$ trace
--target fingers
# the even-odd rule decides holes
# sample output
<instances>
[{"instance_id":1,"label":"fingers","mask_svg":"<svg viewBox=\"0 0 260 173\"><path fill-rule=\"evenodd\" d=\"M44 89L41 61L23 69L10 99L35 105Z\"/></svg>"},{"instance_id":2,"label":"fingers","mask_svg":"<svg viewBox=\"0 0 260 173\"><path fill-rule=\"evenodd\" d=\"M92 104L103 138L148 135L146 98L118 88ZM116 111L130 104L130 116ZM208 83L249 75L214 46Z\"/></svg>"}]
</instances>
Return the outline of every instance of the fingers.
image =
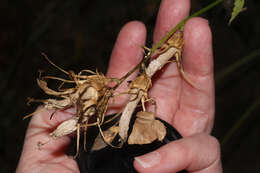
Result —
<instances>
[{"instance_id":1,"label":"fingers","mask_svg":"<svg viewBox=\"0 0 260 173\"><path fill-rule=\"evenodd\" d=\"M159 172L170 173L174 173L183 170L187 170L188 172L199 173L222 173L222 169L220 159L220 147L218 141L214 138L204 133L202 134L198 134L175 141L164 146L155 151L139 157L135 158L134 166L138 172L143 173L155 173Z\"/></svg>"},{"instance_id":2,"label":"fingers","mask_svg":"<svg viewBox=\"0 0 260 173\"><path fill-rule=\"evenodd\" d=\"M61 122L72 117L76 110L71 109L65 111L67 112L56 112L50 121L50 117L53 112L54 111L50 111L38 109L38 113L33 116L30 122L26 133L25 140L22 153L17 170L19 172L24 172L21 170L29 170L33 171L35 169L39 169L39 166L43 166L43 162L47 167L47 163L51 163L56 165L58 162L65 163L69 161L70 165L66 167L69 169L78 170L76 162L70 157L64 154L70 142L70 138L68 136L64 136L56 140L49 137L49 133L53 131ZM41 146L38 144L45 144Z\"/></svg>"},{"instance_id":3,"label":"fingers","mask_svg":"<svg viewBox=\"0 0 260 173\"><path fill-rule=\"evenodd\" d=\"M139 63L143 55L143 51L141 47L139 47L145 45L146 35L146 31L145 26L141 22L133 21L134 22L130 22L123 27L120 32L117 39L114 47L112 53L109 64L109 67L107 72L107 76L112 77L116 77L120 78L124 75L137 64Z\"/></svg>"},{"instance_id":4,"label":"fingers","mask_svg":"<svg viewBox=\"0 0 260 173\"><path fill-rule=\"evenodd\" d=\"M185 73L188 77L195 85L195 87L193 87L186 82L187 81L182 80L182 87L179 104L179 108L175 115L173 120L173 124L184 136L191 135L196 133L205 132L210 133L213 125L214 117L214 99L214 89L213 66L213 60L212 41L211 32L207 21L201 18L193 18L186 23L184 29L184 41L183 64Z\"/></svg>"},{"instance_id":5,"label":"fingers","mask_svg":"<svg viewBox=\"0 0 260 173\"><path fill-rule=\"evenodd\" d=\"M121 30L119 34L111 55L109 66L107 73L108 78L109 77L115 77L120 78L123 76L140 62L143 56L143 49L140 47L145 45L146 37L146 29L143 23L135 21L132 22L130 22L124 26ZM127 95L122 95L120 96L114 97L113 103L110 107L108 113L111 113L119 111L125 103L126 99L127 99ZM120 86L117 90L117 92L124 92L128 85L127 81L132 79L135 76L131 76L122 84Z\"/></svg>"},{"instance_id":6,"label":"fingers","mask_svg":"<svg viewBox=\"0 0 260 173\"><path fill-rule=\"evenodd\" d=\"M158 42L161 38L175 26L182 20L187 16L189 15L190 5L190 0L162 0L160 6L160 7L157 18L154 34L154 43Z\"/></svg>"},{"instance_id":7,"label":"fingers","mask_svg":"<svg viewBox=\"0 0 260 173\"><path fill-rule=\"evenodd\" d=\"M176 112L177 108L179 95L180 91L180 83L181 79L179 76L179 72L175 63L171 63L165 66L161 72L157 72L153 79L153 86L150 92L150 96L156 98L158 107L157 113L159 117L168 122L171 122L172 118L172 115ZM190 0L163 0L161 3L157 19L154 35L154 43L158 42L161 38L189 14L190 6Z\"/></svg>"}]
</instances>

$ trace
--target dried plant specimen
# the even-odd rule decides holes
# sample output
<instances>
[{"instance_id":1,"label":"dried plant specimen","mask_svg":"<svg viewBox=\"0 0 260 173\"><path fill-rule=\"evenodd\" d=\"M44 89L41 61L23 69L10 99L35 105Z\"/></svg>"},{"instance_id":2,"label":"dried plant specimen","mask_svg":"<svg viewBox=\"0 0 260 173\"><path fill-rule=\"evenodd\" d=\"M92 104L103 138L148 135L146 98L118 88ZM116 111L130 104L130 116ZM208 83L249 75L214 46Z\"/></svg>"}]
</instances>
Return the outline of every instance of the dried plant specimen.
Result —
<instances>
[{"instance_id":1,"label":"dried plant specimen","mask_svg":"<svg viewBox=\"0 0 260 173\"><path fill-rule=\"evenodd\" d=\"M153 59L149 64L147 68L145 68L145 72L147 77L150 78L159 70L173 58L175 58L174 62L176 62L180 72L184 79L193 86L194 86L190 80L188 78L184 72L182 65L181 58L183 45L184 45L183 33L182 31L178 31L169 38L166 43L165 43L152 55ZM119 134L121 138L125 141L126 141L129 127L130 120L134 111L139 103L139 102L143 97L143 95L147 93L134 88L130 91L134 95L135 93L138 97L130 97L129 101L125 107L122 113L119 124Z\"/></svg>"},{"instance_id":2,"label":"dried plant specimen","mask_svg":"<svg viewBox=\"0 0 260 173\"><path fill-rule=\"evenodd\" d=\"M48 95L53 96L58 99L47 99L43 100L35 99L30 99L29 102L39 102L43 103L44 108L47 109L64 110L71 107L76 107L76 115L70 119L65 121L58 126L51 134L49 135L55 139L62 136L67 135L77 130L77 155L79 151L79 147L80 133L82 127L84 131L84 149L86 142L86 132L88 127L93 126L98 126L102 134L101 126L104 122L104 118L108 103L109 99L113 96L113 88L109 87L110 82L116 81L114 79L105 77L103 74L97 73L87 70L82 70L80 73L76 74L72 71L68 72L64 70L57 66L53 63L46 57L49 62L60 70L68 75L70 79L64 79L52 76L41 76L37 81L40 88ZM62 84L58 90L54 90L48 87L47 84L47 79L62 81ZM61 86L65 84L70 82L74 86L70 88L61 88ZM33 112L24 118L26 118L34 114Z\"/></svg>"},{"instance_id":3,"label":"dried plant specimen","mask_svg":"<svg viewBox=\"0 0 260 173\"><path fill-rule=\"evenodd\" d=\"M128 144L148 144L156 140L162 141L164 138L166 134L166 129L163 123L158 120L155 119L155 114L150 112L138 112L137 115L137 117L134 123L133 129L128 139Z\"/></svg>"},{"instance_id":4,"label":"dried plant specimen","mask_svg":"<svg viewBox=\"0 0 260 173\"><path fill-rule=\"evenodd\" d=\"M176 62L178 68L182 76L188 83L194 87L195 86L193 82L188 78L184 71L182 64L182 49L184 45L183 32L184 31L178 31L171 37L157 50L155 52L153 56L163 55L171 48L175 48L175 50L174 55L173 55L175 59L174 58L173 62ZM148 74L152 72L147 71L147 75Z\"/></svg>"},{"instance_id":5,"label":"dried plant specimen","mask_svg":"<svg viewBox=\"0 0 260 173\"><path fill-rule=\"evenodd\" d=\"M111 143L117 134L119 129L118 128L120 127L116 126L113 126L108 129L109 130L104 131L103 135L104 133L104 141L107 143Z\"/></svg>"},{"instance_id":6,"label":"dried plant specimen","mask_svg":"<svg viewBox=\"0 0 260 173\"><path fill-rule=\"evenodd\" d=\"M129 88L129 92L127 93L131 94L136 95L136 98L141 90L143 94L142 93L141 101L143 109L145 112L145 107L144 102L150 99L148 99L148 95L147 93L152 84L151 79L145 74L147 73L143 73L140 75L132 81Z\"/></svg>"},{"instance_id":7,"label":"dried plant specimen","mask_svg":"<svg viewBox=\"0 0 260 173\"><path fill-rule=\"evenodd\" d=\"M162 140L166 133L164 125L159 121L155 119L155 115L154 113L146 112L145 102L150 101L155 104L155 100L148 97L148 92L152 84L151 77L174 57L174 61L177 65L182 76L188 83L192 84L185 74L182 66L181 57L183 44L183 32L180 31L171 36L161 47L155 50L153 54L149 51L144 57L142 61L120 79L108 78L100 73L87 70L83 70L76 74L72 71L66 71L56 65L48 59L46 55L43 56L54 66L68 76L68 79L65 79L53 76L40 76L37 80L38 85L46 94L51 96L53 98L45 99L29 99L29 102L38 102L42 103L45 109L53 109L55 110L50 119L52 118L57 110L64 110L72 107L76 107L76 114L71 118L61 123L50 135L54 139L64 136L76 131L77 135L77 156L79 152L80 134L83 130L84 136L84 148L86 151L86 137L87 129L92 126L97 126L99 130L99 134L95 141L93 150L102 148L108 145L112 147L121 147L127 139L129 144L148 144L155 140ZM134 79L130 84L126 92L128 94L130 94L130 99L122 111L115 116L121 116L120 120L115 123L112 127L105 131L102 130L102 126L114 118L105 121L104 117L107 111L109 100L114 97L114 92L118 86L120 86L125 79L138 69L141 70L141 74ZM129 122L138 104L142 105L142 110L144 111L138 113L132 132L128 139ZM56 89L48 88L48 80L54 80L62 83ZM112 142L118 133L120 137L119 146L113 146ZM26 118L34 114L34 113L24 116ZM70 88L64 88L68 83ZM155 111L156 113L156 104L155 106Z\"/></svg>"},{"instance_id":8,"label":"dried plant specimen","mask_svg":"<svg viewBox=\"0 0 260 173\"><path fill-rule=\"evenodd\" d=\"M94 143L91 149L91 151L101 150L102 149L106 147L107 145L104 141L101 135L99 134L95 139Z\"/></svg>"}]
</instances>

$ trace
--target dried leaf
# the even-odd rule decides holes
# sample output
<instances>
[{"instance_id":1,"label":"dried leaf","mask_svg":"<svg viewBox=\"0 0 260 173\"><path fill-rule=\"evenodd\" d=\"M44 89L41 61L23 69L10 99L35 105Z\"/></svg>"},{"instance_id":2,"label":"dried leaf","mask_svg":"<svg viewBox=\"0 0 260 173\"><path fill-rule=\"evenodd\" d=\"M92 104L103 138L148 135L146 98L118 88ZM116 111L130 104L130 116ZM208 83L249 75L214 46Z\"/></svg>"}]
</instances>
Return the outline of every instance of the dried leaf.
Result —
<instances>
[{"instance_id":1,"label":"dried leaf","mask_svg":"<svg viewBox=\"0 0 260 173\"><path fill-rule=\"evenodd\" d=\"M48 135L55 139L67 135L77 130L77 152L76 157L79 152L80 134L82 128L84 128L84 136L86 136L87 128L91 126L98 126L101 133L101 127L104 122L104 117L107 110L109 99L114 96L114 88L109 86L111 82L117 82L119 79L105 77L103 74L97 72L93 72L89 70L83 70L76 74L72 71L66 71L61 68L50 61L44 53L45 58L55 67L64 73L67 74L69 79L64 79L59 77L51 76L43 76L42 77L40 73L40 79L37 79L37 82L40 88L47 94L55 97L58 99L29 99L28 103L33 102L40 102L44 104L44 108L47 109L63 110L73 106L76 108L76 114L71 118L67 120L62 122L53 132ZM101 134L106 143L110 143L114 138L118 132L118 128L113 127ZM50 89L46 80L50 79L62 82L59 86L57 90ZM67 83L74 85L70 88L62 88L65 83ZM26 118L31 116L36 113L32 113L24 117ZM86 140L84 137L84 150L85 148ZM98 144L98 137L97 142Z\"/></svg>"},{"instance_id":2,"label":"dried leaf","mask_svg":"<svg viewBox=\"0 0 260 173\"><path fill-rule=\"evenodd\" d=\"M130 85L130 89L136 89L134 88L139 89L144 91L148 91L148 90L151 86L151 79L145 74L147 73L142 73L142 74L133 80Z\"/></svg>"},{"instance_id":3,"label":"dried leaf","mask_svg":"<svg viewBox=\"0 0 260 173\"><path fill-rule=\"evenodd\" d=\"M158 120L155 119L155 117L154 113L148 112L138 112L137 117L134 124L132 132L129 137L128 140L128 144L147 144L151 143L156 140L160 140L159 141L163 140L166 134L166 129L163 123L162 123Z\"/></svg>"},{"instance_id":4,"label":"dried leaf","mask_svg":"<svg viewBox=\"0 0 260 173\"><path fill-rule=\"evenodd\" d=\"M99 100L100 95L96 88L93 87L88 85L83 85L79 87L76 94L70 99L75 100L81 99L79 100L81 100L81 104L84 106L82 107L83 111L85 110L91 106L97 104L98 98Z\"/></svg>"},{"instance_id":5,"label":"dried leaf","mask_svg":"<svg viewBox=\"0 0 260 173\"><path fill-rule=\"evenodd\" d=\"M104 140L100 134L96 137L95 141L91 150L98 150L102 149L107 146L107 143L111 144L117 134L119 130L119 127L117 126L113 126L111 127L107 130L103 132L104 138ZM103 141L105 140L106 142Z\"/></svg>"},{"instance_id":6,"label":"dried leaf","mask_svg":"<svg viewBox=\"0 0 260 173\"><path fill-rule=\"evenodd\" d=\"M91 149L93 151L101 150L102 149L106 147L107 145L104 141L101 135L99 133L98 136L97 136Z\"/></svg>"},{"instance_id":7,"label":"dried leaf","mask_svg":"<svg viewBox=\"0 0 260 173\"><path fill-rule=\"evenodd\" d=\"M44 107L44 108L49 109L62 109L68 107L72 105L70 100L69 98L67 99L58 100L52 99L47 99L43 101Z\"/></svg>"},{"instance_id":8,"label":"dried leaf","mask_svg":"<svg viewBox=\"0 0 260 173\"><path fill-rule=\"evenodd\" d=\"M40 102L44 104L44 108L47 109L59 109L70 108L68 107L72 106L71 100L68 98L60 100L52 99L40 100L38 99L28 98L28 103L27 101L28 106L31 102ZM25 116L24 115L24 119L25 119L44 110L45 109L41 109L40 111L38 110L32 113Z\"/></svg>"},{"instance_id":9,"label":"dried leaf","mask_svg":"<svg viewBox=\"0 0 260 173\"><path fill-rule=\"evenodd\" d=\"M37 83L42 90L47 94L50 95L59 96L73 93L75 90L74 88L70 88L60 92L58 92L49 88L48 89L47 82L43 80L37 79Z\"/></svg>"},{"instance_id":10,"label":"dried leaf","mask_svg":"<svg viewBox=\"0 0 260 173\"><path fill-rule=\"evenodd\" d=\"M104 139L107 143L111 143L117 134L119 130L119 127L117 126L113 126L108 129L109 130L104 131L103 135L104 133Z\"/></svg>"}]
</instances>

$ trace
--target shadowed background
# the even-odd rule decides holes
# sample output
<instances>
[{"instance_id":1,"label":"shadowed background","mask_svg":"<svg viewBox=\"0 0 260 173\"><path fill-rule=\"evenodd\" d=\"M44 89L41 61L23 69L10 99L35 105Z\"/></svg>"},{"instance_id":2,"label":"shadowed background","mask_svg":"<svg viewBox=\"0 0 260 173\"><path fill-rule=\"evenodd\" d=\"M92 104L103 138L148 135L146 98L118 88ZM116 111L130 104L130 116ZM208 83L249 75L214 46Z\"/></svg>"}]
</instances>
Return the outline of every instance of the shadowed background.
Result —
<instances>
[{"instance_id":1,"label":"shadowed background","mask_svg":"<svg viewBox=\"0 0 260 173\"><path fill-rule=\"evenodd\" d=\"M1 135L0 154L1 172L14 172L21 152L26 128L30 120L22 120L23 116L34 111L36 104L30 107L26 106L26 97L47 98L35 83L38 76L38 69L52 75L65 76L54 68L41 56L41 52L46 53L52 61L63 68L77 72L83 69L99 70L105 73L113 46L121 27L126 23L132 20L140 20L146 24L148 32L148 38L147 45L150 46L155 21L160 1L156 0L123 1L119 0L106 1L98 0L93 1L87 0L55 0L47 2L42 0L35 1L25 0L21 1L16 0L10 1L5 0L0 3L0 18L1 22L0 33L0 128ZM260 118L257 114L260 107L260 85L259 78L260 72L259 68L260 62L260 28L258 7L260 2L256 0L246 2L247 9L228 27L229 13L228 9L230 0L226 0L225 7L221 5L202 16L207 18L212 28L216 79L216 121L213 133L222 143L222 153L224 172L234 173L239 172L260 172L260 153L259 144ZM192 11L196 11L207 5L210 1L192 0Z\"/></svg>"}]
</instances>

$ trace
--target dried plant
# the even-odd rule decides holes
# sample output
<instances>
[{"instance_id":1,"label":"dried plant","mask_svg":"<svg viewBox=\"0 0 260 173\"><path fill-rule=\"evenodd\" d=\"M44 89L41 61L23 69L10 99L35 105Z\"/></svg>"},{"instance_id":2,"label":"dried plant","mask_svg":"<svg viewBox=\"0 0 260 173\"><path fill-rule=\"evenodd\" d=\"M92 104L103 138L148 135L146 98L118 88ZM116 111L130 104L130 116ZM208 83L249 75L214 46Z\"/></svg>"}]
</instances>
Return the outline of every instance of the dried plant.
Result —
<instances>
[{"instance_id":1,"label":"dried plant","mask_svg":"<svg viewBox=\"0 0 260 173\"><path fill-rule=\"evenodd\" d=\"M138 116L137 117L134 124L133 129L128 139L128 144L148 144L156 140L162 141L164 138L166 134L166 130L164 124L158 120L155 119L155 114L151 112L138 112L136 116Z\"/></svg>"},{"instance_id":2,"label":"dried plant","mask_svg":"<svg viewBox=\"0 0 260 173\"><path fill-rule=\"evenodd\" d=\"M129 122L139 103L141 104L143 111L138 112L133 128L132 132L128 140L128 144L145 144L153 142L155 140L161 140L165 137L166 131L165 127L160 121L155 119L156 114L156 110L153 112L147 112L145 106L145 102L150 101L154 104L156 108L155 99L150 99L148 93L149 89L152 85L151 77L167 63L170 62L171 58L175 58L172 62L176 62L177 66L179 69L180 73L187 82L193 85L191 81L186 76L182 67L181 58L183 44L183 32L179 31L173 35L160 47L154 51L150 50L148 52L144 57L142 61L138 64L124 76L121 79L109 78L100 73L87 70L83 70L76 74L72 71L67 72L50 61L47 56L43 54L46 59L54 66L68 76L68 79L65 79L53 76L40 76L37 82L40 88L48 95L52 96L53 98L41 100L37 99L29 99L29 102L39 102L43 104L43 109L53 109L55 110L50 119L54 116L55 111L64 110L72 107L76 107L76 115L62 123L49 135L54 139L76 132L77 134L77 140L76 157L79 152L80 134L82 128L84 135L84 148L86 151L86 135L88 127L97 126L100 132L94 143L93 150L101 149L107 145L114 147L121 147L128 137ZM109 100L115 96L115 89L135 71L138 70L143 72L130 83L130 84L126 92L130 97L128 102L122 111L111 118L105 121L105 117L109 101ZM121 114L121 118L111 127L103 132L102 127L105 124L113 120ZM56 90L55 90L48 87L48 80L54 80L62 82ZM112 145L112 142L118 133L120 137L120 145L116 146ZM67 84L73 85L68 88L63 87ZM35 112L24 117L26 118L38 112ZM148 62L148 66L144 65Z\"/></svg>"},{"instance_id":3,"label":"dried plant","mask_svg":"<svg viewBox=\"0 0 260 173\"><path fill-rule=\"evenodd\" d=\"M182 55L182 49L184 44L183 35L183 31L179 31L174 34L160 47L156 50L155 50L153 55L152 55L152 59L147 68L145 68L143 74L142 74L138 77L137 78L138 80L134 80L132 85L130 85L130 91L131 95L129 101L125 107L122 113L119 124L119 134L123 141L126 141L128 136L128 132L130 120L139 102L144 98L148 98L147 95L148 90L151 83L150 83L146 81L150 81L151 77L166 64L169 63L172 58L176 58L172 61L177 63L177 66L180 72L180 73L187 82L193 86L196 86L189 79L184 72L182 65L181 57ZM132 86L137 86L142 88L138 89ZM147 56L151 56L151 55L148 54ZM152 52L152 50L149 51Z\"/></svg>"},{"instance_id":4,"label":"dried plant","mask_svg":"<svg viewBox=\"0 0 260 173\"><path fill-rule=\"evenodd\" d=\"M63 72L67 74L70 79L69 80L51 76L41 76L37 81L40 88L47 94L51 96L54 96L58 99L47 99L45 100L29 99L29 102L42 102L44 109L64 110L72 107L76 107L76 115L60 124L50 135L51 137L56 138L69 134L77 130L77 155L79 150L80 130L82 127L84 130L84 149L86 145L86 131L89 126L96 126L100 127L103 123L105 114L108 104L109 99L113 96L113 89L109 85L110 83L115 81L117 79L109 78L105 77L104 75L97 72L96 73L88 70L84 70L77 74L71 71L69 72L66 71L57 66L53 63L45 56L46 59L53 65ZM47 79L51 79L55 80L62 81L62 85L69 83L73 84L73 87L66 89L61 89L61 85L57 91L49 88L47 85ZM26 118L34 114L36 114L32 113L24 117Z\"/></svg>"}]
</instances>

